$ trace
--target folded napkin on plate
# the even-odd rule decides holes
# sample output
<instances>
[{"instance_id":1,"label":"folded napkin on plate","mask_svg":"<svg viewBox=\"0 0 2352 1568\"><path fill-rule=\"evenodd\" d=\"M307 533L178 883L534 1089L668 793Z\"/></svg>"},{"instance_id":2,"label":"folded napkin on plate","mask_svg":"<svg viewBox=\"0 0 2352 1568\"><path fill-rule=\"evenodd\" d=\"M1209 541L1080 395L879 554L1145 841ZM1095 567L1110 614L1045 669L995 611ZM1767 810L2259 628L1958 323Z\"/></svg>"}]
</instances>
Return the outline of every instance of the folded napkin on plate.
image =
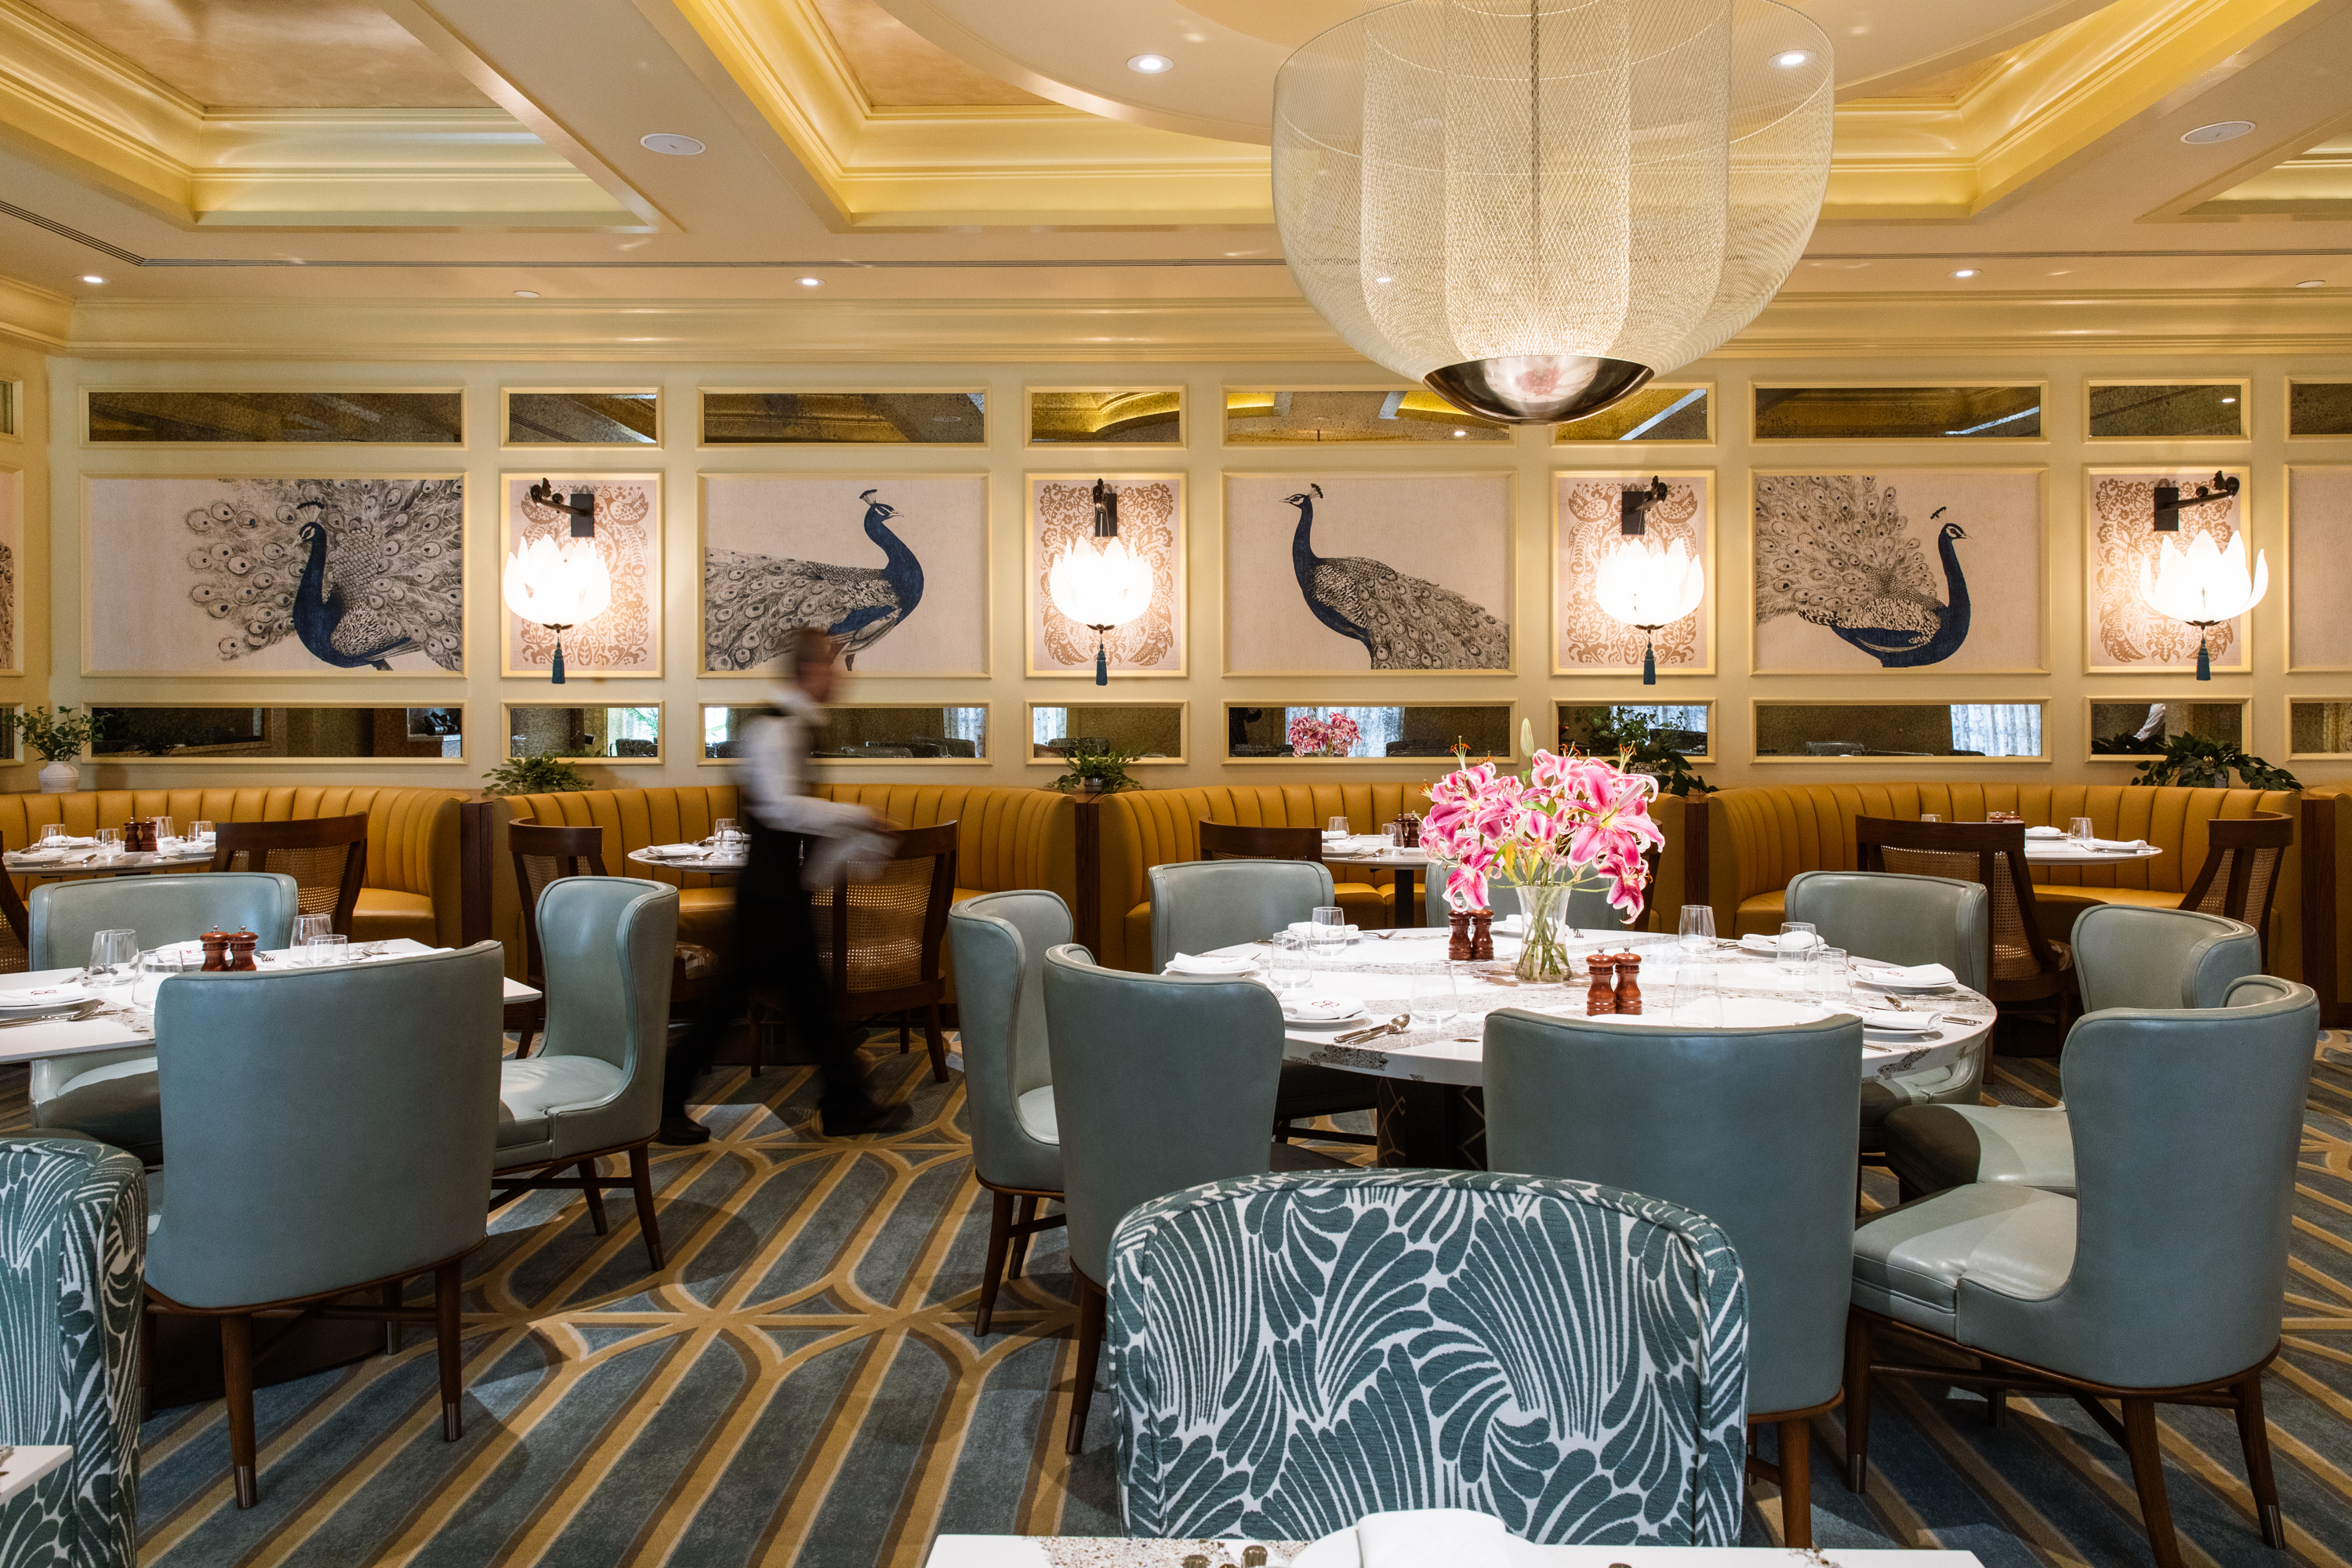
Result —
<instances>
[{"instance_id":1,"label":"folded napkin on plate","mask_svg":"<svg viewBox=\"0 0 2352 1568\"><path fill-rule=\"evenodd\" d=\"M1864 1011L1860 1016L1866 1028L1906 1033L1926 1032L1940 1026L1935 1015L1912 1011L1894 1010Z\"/></svg>"},{"instance_id":2,"label":"folded napkin on plate","mask_svg":"<svg viewBox=\"0 0 2352 1568\"><path fill-rule=\"evenodd\" d=\"M645 853L658 858L685 857L699 857L705 853L705 848L702 845L688 843L677 843L648 847Z\"/></svg>"},{"instance_id":3,"label":"folded napkin on plate","mask_svg":"<svg viewBox=\"0 0 2352 1568\"><path fill-rule=\"evenodd\" d=\"M1318 927L1310 921L1291 922L1286 928L1287 933L1313 939L1320 933L1327 933L1335 930L1344 936L1351 939L1360 935L1360 928L1353 924L1337 928ZM1331 940L1327 934L1323 940Z\"/></svg>"},{"instance_id":4,"label":"folded napkin on plate","mask_svg":"<svg viewBox=\"0 0 2352 1568\"><path fill-rule=\"evenodd\" d=\"M51 1006L87 1000L93 993L79 983L68 982L54 984L0 991L0 1008Z\"/></svg>"},{"instance_id":5,"label":"folded napkin on plate","mask_svg":"<svg viewBox=\"0 0 2352 1568\"><path fill-rule=\"evenodd\" d=\"M1362 1011L1362 1004L1352 1000L1338 998L1319 997L1308 999L1285 999L1282 1005L1285 1016L1295 1021L1334 1021Z\"/></svg>"},{"instance_id":6,"label":"folded napkin on plate","mask_svg":"<svg viewBox=\"0 0 2352 1568\"><path fill-rule=\"evenodd\" d=\"M1903 966L1858 960L1851 966L1854 978L1867 984L1927 986L1949 985L1958 983L1955 973L1941 963Z\"/></svg>"},{"instance_id":7,"label":"folded napkin on plate","mask_svg":"<svg viewBox=\"0 0 2352 1568\"><path fill-rule=\"evenodd\" d=\"M2052 826L2035 826L2028 827L2025 831L2025 837L2030 840L2062 839L2067 836L2062 828Z\"/></svg>"},{"instance_id":8,"label":"folded napkin on plate","mask_svg":"<svg viewBox=\"0 0 2352 1568\"><path fill-rule=\"evenodd\" d=\"M1180 952L1172 956L1167 966L1170 972L1197 974L1230 975L1246 973L1255 968L1255 958L1245 955L1194 955Z\"/></svg>"},{"instance_id":9,"label":"folded napkin on plate","mask_svg":"<svg viewBox=\"0 0 2352 1568\"><path fill-rule=\"evenodd\" d=\"M1808 950L1820 942L1818 936L1806 933L1791 933L1787 939L1776 933L1749 933L1740 938L1740 945L1745 951L1767 954L1777 954L1781 951L1784 940L1791 943L1790 951L1798 953Z\"/></svg>"},{"instance_id":10,"label":"folded napkin on plate","mask_svg":"<svg viewBox=\"0 0 2352 1568\"><path fill-rule=\"evenodd\" d=\"M1355 1527L1361 1568L1429 1568L1435 1563L1449 1568L1507 1568L1511 1557L1508 1532L1501 1520L1468 1510L1432 1509L1378 1512L1364 1516Z\"/></svg>"},{"instance_id":11,"label":"folded napkin on plate","mask_svg":"<svg viewBox=\"0 0 2352 1568\"><path fill-rule=\"evenodd\" d=\"M2083 842L2086 847L2101 850L2140 852L2151 847L2145 839L2119 840L2110 840L2095 837Z\"/></svg>"},{"instance_id":12,"label":"folded napkin on plate","mask_svg":"<svg viewBox=\"0 0 2352 1568\"><path fill-rule=\"evenodd\" d=\"M31 849L11 853L9 858L24 863L50 863L63 858L68 851L53 847L43 849Z\"/></svg>"}]
</instances>

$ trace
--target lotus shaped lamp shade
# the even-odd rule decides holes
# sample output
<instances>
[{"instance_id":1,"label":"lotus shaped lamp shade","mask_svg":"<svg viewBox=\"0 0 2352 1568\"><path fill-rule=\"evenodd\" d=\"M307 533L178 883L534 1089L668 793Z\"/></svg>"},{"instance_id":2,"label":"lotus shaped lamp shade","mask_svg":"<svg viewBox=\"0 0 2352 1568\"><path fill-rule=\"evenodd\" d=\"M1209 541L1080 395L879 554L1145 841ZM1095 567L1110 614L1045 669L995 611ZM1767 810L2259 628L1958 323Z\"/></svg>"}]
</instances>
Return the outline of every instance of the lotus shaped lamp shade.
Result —
<instances>
[{"instance_id":1,"label":"lotus shaped lamp shade","mask_svg":"<svg viewBox=\"0 0 2352 1568\"><path fill-rule=\"evenodd\" d=\"M1047 592L1059 613L1096 632L1098 641L1096 685L1108 685L1106 633L1143 615L1152 604L1155 580L1150 561L1131 551L1126 541L1116 536L1078 538L1052 563L1047 575Z\"/></svg>"},{"instance_id":2,"label":"lotus shaped lamp shade","mask_svg":"<svg viewBox=\"0 0 2352 1568\"><path fill-rule=\"evenodd\" d=\"M1505 423L1554 423L1589 416L1718 346L1751 321L1790 273L1811 233L1829 174L1833 86L1832 46L1812 20L1775 0L1397 0L1327 30L1298 48L1276 76L1272 169L1276 228L1305 298L1351 347L1477 416Z\"/></svg>"},{"instance_id":3,"label":"lotus shaped lamp shade","mask_svg":"<svg viewBox=\"0 0 2352 1568\"><path fill-rule=\"evenodd\" d=\"M1604 614L1651 635L1643 663L1643 685L1656 684L1654 632L1685 616L1699 606L1705 593L1705 566L1679 539L1662 551L1642 538L1623 538L1597 563L1593 595Z\"/></svg>"},{"instance_id":4,"label":"lotus shaped lamp shade","mask_svg":"<svg viewBox=\"0 0 2352 1568\"><path fill-rule=\"evenodd\" d=\"M2242 616L2260 603L2268 590L2265 555L2257 551L2251 575L2247 569L2244 536L2233 536L2225 549L2218 545L2210 533L2199 533L2184 551L2168 537L2159 545L2156 563L2142 563L2140 593L2145 603L2158 614L2200 627L2200 637L2196 679L2210 680L2210 654L2204 634L2210 626Z\"/></svg>"},{"instance_id":5,"label":"lotus shaped lamp shade","mask_svg":"<svg viewBox=\"0 0 2352 1568\"><path fill-rule=\"evenodd\" d=\"M566 683L560 633L592 619L609 606L613 595L610 571L592 539L557 539L543 534L509 555L502 576L502 595L509 609L520 618L548 627L558 635L551 664L551 684Z\"/></svg>"}]
</instances>

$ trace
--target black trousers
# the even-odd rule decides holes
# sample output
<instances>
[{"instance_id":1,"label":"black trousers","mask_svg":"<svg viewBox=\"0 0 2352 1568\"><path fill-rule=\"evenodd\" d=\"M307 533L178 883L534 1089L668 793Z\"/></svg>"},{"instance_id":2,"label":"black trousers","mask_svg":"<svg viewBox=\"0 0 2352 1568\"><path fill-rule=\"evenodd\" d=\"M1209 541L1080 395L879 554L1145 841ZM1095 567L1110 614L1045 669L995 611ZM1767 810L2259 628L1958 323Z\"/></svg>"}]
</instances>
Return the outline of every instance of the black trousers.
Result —
<instances>
[{"instance_id":1,"label":"black trousers","mask_svg":"<svg viewBox=\"0 0 2352 1568\"><path fill-rule=\"evenodd\" d=\"M824 1077L823 1108L833 1112L855 1111L868 1103L854 1049L834 1015L829 981L818 961L810 900L801 881L801 868L812 841L804 836L753 826L746 867L738 885L733 941L717 984L708 993L685 1040L671 1048L666 1067L663 1108L665 1118L683 1116L692 1080L708 1068L716 1050L744 1015L755 988L782 1006L788 1027L817 1054Z\"/></svg>"}]
</instances>

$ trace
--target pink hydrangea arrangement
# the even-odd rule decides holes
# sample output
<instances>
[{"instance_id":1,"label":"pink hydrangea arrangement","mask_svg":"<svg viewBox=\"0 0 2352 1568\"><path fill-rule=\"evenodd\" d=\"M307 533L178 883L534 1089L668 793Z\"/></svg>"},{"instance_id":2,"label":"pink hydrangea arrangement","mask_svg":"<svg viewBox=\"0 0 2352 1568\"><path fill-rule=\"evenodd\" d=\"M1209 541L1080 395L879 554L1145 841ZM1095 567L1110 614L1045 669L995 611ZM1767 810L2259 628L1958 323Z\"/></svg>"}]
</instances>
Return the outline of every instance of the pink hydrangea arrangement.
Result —
<instances>
[{"instance_id":1,"label":"pink hydrangea arrangement","mask_svg":"<svg viewBox=\"0 0 2352 1568\"><path fill-rule=\"evenodd\" d=\"M1353 719L1343 713L1337 713L1322 719L1305 713L1292 719L1288 726L1287 738L1295 756L1342 756L1349 754L1361 737L1360 727Z\"/></svg>"}]
</instances>

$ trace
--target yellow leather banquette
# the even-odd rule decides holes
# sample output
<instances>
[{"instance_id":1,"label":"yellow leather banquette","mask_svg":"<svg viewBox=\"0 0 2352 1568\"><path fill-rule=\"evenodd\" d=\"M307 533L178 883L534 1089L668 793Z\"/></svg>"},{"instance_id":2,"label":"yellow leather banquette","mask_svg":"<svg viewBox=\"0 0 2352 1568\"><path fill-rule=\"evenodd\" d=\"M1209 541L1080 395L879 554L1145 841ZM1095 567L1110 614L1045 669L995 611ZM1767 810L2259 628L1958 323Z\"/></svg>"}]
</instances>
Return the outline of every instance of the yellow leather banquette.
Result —
<instances>
[{"instance_id":1,"label":"yellow leather banquette","mask_svg":"<svg viewBox=\"0 0 2352 1568\"><path fill-rule=\"evenodd\" d=\"M1103 797L1099 805L1099 961L1107 966L1142 972L1151 967L1150 867L1199 859L1199 822L1202 820L1247 826L1324 826L1331 816L1345 815L1357 833L1376 832L1406 809L1426 812L1426 784L1411 782L1209 787L1126 792ZM1390 925L1394 898L1392 874L1381 871L1378 882L1338 879L1338 899L1354 921ZM1667 796L1653 805L1669 840L1657 881L1668 890L1666 920L1672 921L1685 879L1681 843L1682 799Z\"/></svg>"},{"instance_id":2,"label":"yellow leather banquette","mask_svg":"<svg viewBox=\"0 0 2352 1568\"><path fill-rule=\"evenodd\" d=\"M2063 941L2081 910L2101 901L2174 908L2202 866L2207 853L2206 824L2214 819L2281 813L2300 823L2303 796L2292 792L2103 785L1920 783L1733 787L1706 797L1706 896L1723 936L1776 931L1783 917L1785 886L1802 870L1854 868L1853 819L1862 816L1915 820L1927 812L1950 822L1982 821L1988 810L2013 811L2028 825L2066 826L2074 816L2089 816L2099 837L2144 839L2165 852L2158 857L2093 868L2038 868L2031 871L2046 937ZM2293 979L2301 975L2302 850L2300 844L2283 861L2266 945L2273 972Z\"/></svg>"},{"instance_id":3,"label":"yellow leather banquette","mask_svg":"<svg viewBox=\"0 0 2352 1568\"><path fill-rule=\"evenodd\" d=\"M724 879L628 862L627 853L655 845L697 841L710 835L718 819L740 816L738 790L730 784L510 796L497 803L491 869L495 934L507 945L509 972L520 975L523 957L520 903L506 833L507 823L523 816L549 826L603 826L605 868L610 873L667 882L680 889L679 939L723 949L730 940L734 891ZM825 783L813 792L824 798L864 805L904 826L919 827L952 821L958 824L957 901L985 892L1046 888L1076 905L1074 815L1070 799L1049 791L1000 786Z\"/></svg>"},{"instance_id":4,"label":"yellow leather banquette","mask_svg":"<svg viewBox=\"0 0 2352 1568\"><path fill-rule=\"evenodd\" d=\"M463 944L458 804L467 797L463 792L423 788L321 785L303 786L79 792L51 795L23 794L0 795L0 837L11 851L37 839L44 826L58 822L80 837L137 816L170 815L183 832L191 821L259 822L313 819L365 813L369 818L365 877L355 911L353 938L376 942L405 937L440 947Z\"/></svg>"}]
</instances>

